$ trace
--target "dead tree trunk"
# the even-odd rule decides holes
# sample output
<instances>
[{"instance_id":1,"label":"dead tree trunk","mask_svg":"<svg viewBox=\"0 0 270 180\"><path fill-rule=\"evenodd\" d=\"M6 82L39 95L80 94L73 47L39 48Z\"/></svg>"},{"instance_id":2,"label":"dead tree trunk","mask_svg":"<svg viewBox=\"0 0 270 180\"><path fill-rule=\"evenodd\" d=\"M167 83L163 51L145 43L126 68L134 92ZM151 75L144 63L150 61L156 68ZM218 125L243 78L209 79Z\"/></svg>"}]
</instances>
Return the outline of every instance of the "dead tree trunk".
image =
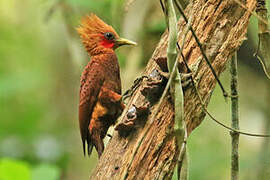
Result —
<instances>
[{"instance_id":1,"label":"dead tree trunk","mask_svg":"<svg viewBox=\"0 0 270 180\"><path fill-rule=\"evenodd\" d=\"M145 122L143 126L138 127L126 137L120 137L119 133L115 131L103 154L91 176L91 179L113 179L117 180L121 179L171 179L177 160L179 150L176 145L175 139L172 133L174 122L174 110L169 98L165 98L161 105L160 109L153 122L149 122L153 113L143 117ZM189 4L185 11L186 15L190 16L192 10L194 14L192 25L199 39L203 46L207 56L218 75L225 70L227 62L245 39L250 16L250 12L242 8L233 0L199 0L194 2L192 8ZM216 83L216 81L211 71L203 59L199 48L190 32L187 36L184 48L183 53L191 68L197 66L197 70L194 75L197 82L198 89L204 102L207 106ZM184 91L184 100L185 120L189 134L201 123L205 116L193 87L191 87ZM166 57L167 39L169 35L165 32L147 65L144 75L149 75L157 66L154 60L159 58ZM146 97L141 94L141 90L145 87L145 79L130 99L127 108L128 110L133 104L139 107L147 103ZM255 8L256 0L242 0L243 4L251 11ZM179 24L180 38L182 31L186 24L181 17ZM126 110L125 110L118 122L123 122L126 116ZM155 104L149 110L155 109Z\"/></svg>"}]
</instances>

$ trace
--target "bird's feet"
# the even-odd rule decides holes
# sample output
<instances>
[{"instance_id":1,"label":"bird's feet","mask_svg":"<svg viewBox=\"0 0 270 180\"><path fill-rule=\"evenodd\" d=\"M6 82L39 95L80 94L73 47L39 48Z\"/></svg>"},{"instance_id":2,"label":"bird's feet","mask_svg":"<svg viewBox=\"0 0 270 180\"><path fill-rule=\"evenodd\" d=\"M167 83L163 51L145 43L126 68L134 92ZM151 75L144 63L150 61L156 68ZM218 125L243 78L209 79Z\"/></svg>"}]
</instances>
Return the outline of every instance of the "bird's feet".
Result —
<instances>
[{"instance_id":1,"label":"bird's feet","mask_svg":"<svg viewBox=\"0 0 270 180\"><path fill-rule=\"evenodd\" d=\"M186 89L192 84L192 77L193 73L180 73L182 87L184 91ZM156 70L153 70L151 74L149 76L150 78L155 79L156 79L156 81L160 81L161 77L162 77L168 80L170 77L170 73L155 69ZM157 78L152 78L155 77ZM159 82L155 82L157 83Z\"/></svg>"},{"instance_id":2,"label":"bird's feet","mask_svg":"<svg viewBox=\"0 0 270 180\"><path fill-rule=\"evenodd\" d=\"M180 74L181 78L181 82L183 90L186 90L191 84L192 86L192 77L193 73L182 73Z\"/></svg>"},{"instance_id":3,"label":"bird's feet","mask_svg":"<svg viewBox=\"0 0 270 180\"><path fill-rule=\"evenodd\" d=\"M146 122L142 120L149 114L149 103L146 103L146 104L138 106L138 107L133 104L128 110L125 115L123 121L116 125L115 130L117 130L118 131L120 136L124 137L128 135L134 130L138 127L141 127Z\"/></svg>"}]
</instances>

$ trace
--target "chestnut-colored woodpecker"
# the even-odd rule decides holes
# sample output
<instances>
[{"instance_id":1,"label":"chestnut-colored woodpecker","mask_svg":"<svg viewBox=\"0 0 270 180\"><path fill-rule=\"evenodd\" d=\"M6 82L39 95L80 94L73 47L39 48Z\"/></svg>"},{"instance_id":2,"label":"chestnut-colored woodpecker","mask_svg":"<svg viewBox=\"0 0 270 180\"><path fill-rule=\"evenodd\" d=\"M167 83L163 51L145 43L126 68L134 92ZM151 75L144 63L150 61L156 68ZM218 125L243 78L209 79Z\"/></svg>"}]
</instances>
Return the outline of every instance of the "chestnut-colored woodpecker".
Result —
<instances>
[{"instance_id":1,"label":"chestnut-colored woodpecker","mask_svg":"<svg viewBox=\"0 0 270 180\"><path fill-rule=\"evenodd\" d=\"M79 119L80 130L84 153L85 155L85 143L87 143L88 156L91 154L93 146L95 147L100 158L104 149L104 145L103 140L107 133L109 127L114 124L124 108L124 104L122 103L121 88L121 84L119 64L114 50L120 46L125 45L136 45L136 43L126 39L120 38L113 28L105 23L99 18L94 13L82 19L81 26L77 28L77 30L81 38L83 44L91 59L84 69L81 76L80 85Z\"/></svg>"}]
</instances>

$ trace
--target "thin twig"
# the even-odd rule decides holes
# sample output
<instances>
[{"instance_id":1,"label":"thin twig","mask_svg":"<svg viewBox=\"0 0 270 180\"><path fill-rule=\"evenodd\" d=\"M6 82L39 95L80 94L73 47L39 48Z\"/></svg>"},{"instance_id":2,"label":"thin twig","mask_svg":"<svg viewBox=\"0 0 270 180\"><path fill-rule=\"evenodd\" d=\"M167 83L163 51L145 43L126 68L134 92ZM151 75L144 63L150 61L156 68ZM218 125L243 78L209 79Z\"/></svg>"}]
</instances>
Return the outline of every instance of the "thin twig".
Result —
<instances>
[{"instance_id":1,"label":"thin twig","mask_svg":"<svg viewBox=\"0 0 270 180\"><path fill-rule=\"evenodd\" d=\"M238 130L228 126L216 119L207 109L199 93L198 89L196 85L193 77L191 75L191 81L192 85L194 88L199 100L203 110L210 118L212 120L223 127L229 130L243 135L257 137L270 137L270 134L260 134L250 133L243 131ZM188 71L188 72L192 72L187 63L183 55L182 56L184 61L184 65L185 65ZM178 43L177 44L177 48L178 46L179 50L181 49ZM232 96L230 97L234 98L236 97Z\"/></svg>"},{"instance_id":2,"label":"thin twig","mask_svg":"<svg viewBox=\"0 0 270 180\"><path fill-rule=\"evenodd\" d=\"M187 131L187 129L185 121L183 121L184 133L184 139L181 147L180 152L178 163L177 174L179 180L181 177L185 179L186 178L189 176L181 176L182 169L183 165L184 162L186 166L185 170L187 171L185 174L188 174L188 164L188 160L184 161L184 157L185 158L187 159L186 152L186 144L188 136ZM191 23L193 19L193 11L192 11L189 19L185 29L183 33L183 39L182 37L181 47L183 47L186 39L187 33L189 32L191 25ZM176 45L182 58L184 59L183 52L182 52L183 50L178 46L178 42L177 41ZM188 73L191 72L190 70Z\"/></svg>"},{"instance_id":3,"label":"thin twig","mask_svg":"<svg viewBox=\"0 0 270 180\"><path fill-rule=\"evenodd\" d=\"M178 172L178 179L180 178L182 180L187 180L188 178L188 167L189 166L188 162L189 164L188 160L189 162L188 155L188 150L186 146L186 141L184 141L184 143L182 145L179 157ZM181 153L182 152L184 153Z\"/></svg>"},{"instance_id":4,"label":"thin twig","mask_svg":"<svg viewBox=\"0 0 270 180\"><path fill-rule=\"evenodd\" d=\"M160 0L160 4L163 12L165 15L166 11L165 13L165 8L162 0Z\"/></svg>"},{"instance_id":5,"label":"thin twig","mask_svg":"<svg viewBox=\"0 0 270 180\"><path fill-rule=\"evenodd\" d=\"M215 71L209 60L206 55L200 42L193 28L192 27L191 25L190 28L190 29L194 38L195 38L195 40L198 45L198 47L199 47L202 54L209 67L211 71L218 83L223 93L223 95L225 98L225 99L229 96L225 89L224 88ZM180 5L179 5L177 1L174 1L177 8L183 17L186 23L188 23L188 20L185 14Z\"/></svg>"},{"instance_id":6,"label":"thin twig","mask_svg":"<svg viewBox=\"0 0 270 180\"><path fill-rule=\"evenodd\" d=\"M260 134L250 133L243 131L238 130L230 127L224 124L218 120L213 117L205 107L205 105L201 106L203 107L203 109L208 116L214 121L218 124L229 130L243 135L257 137L270 137L270 135L268 134Z\"/></svg>"},{"instance_id":7,"label":"thin twig","mask_svg":"<svg viewBox=\"0 0 270 180\"><path fill-rule=\"evenodd\" d=\"M236 97L232 97L231 100L231 104L232 118L232 122L231 124L232 128L239 130L239 113L238 90L238 81L237 62L237 52L236 52L231 61L231 94ZM235 132L231 132L232 143L231 160L231 180L238 180L239 178L239 156L238 152L239 144L239 133Z\"/></svg>"},{"instance_id":8,"label":"thin twig","mask_svg":"<svg viewBox=\"0 0 270 180\"><path fill-rule=\"evenodd\" d=\"M181 147L179 156L178 165L177 172L178 180L182 177L185 177L182 179L187 179L187 176L182 176L181 173L182 175L182 168L185 162L186 169L185 167L186 172L183 172L187 175L188 173L188 166L187 151L186 147L187 143L187 140L188 136L186 127L185 125L185 130L184 139ZM186 157L186 161L184 160Z\"/></svg>"},{"instance_id":9,"label":"thin twig","mask_svg":"<svg viewBox=\"0 0 270 180\"><path fill-rule=\"evenodd\" d=\"M262 66L264 72L268 79L270 79L270 75L268 71L266 66L264 65L264 61L263 60L258 54L254 54L254 56L258 59Z\"/></svg>"},{"instance_id":10,"label":"thin twig","mask_svg":"<svg viewBox=\"0 0 270 180\"><path fill-rule=\"evenodd\" d=\"M173 96L174 101L175 119L175 130L174 132L176 137L176 141L179 148L181 147L179 156L177 172L178 180L183 179L181 180L185 180L188 178L183 174L187 175L188 169L187 159L185 162L184 160L186 152L187 130L185 121L184 120L184 98L179 71L176 69L175 75L172 71L172 63L178 64L178 58L176 58L177 40L178 42L177 31L177 25L176 16L173 3L173 0L169 0L165 2L168 14L166 19L168 20L167 24L169 29L169 37L167 53L168 68L171 73L171 77L172 75L174 79L170 89ZM185 30L183 34L181 45L184 46L185 40L188 32L189 32L191 25L193 15L193 11L189 19ZM182 168L184 164L186 172L182 173ZM182 55L182 48L180 52Z\"/></svg>"}]
</instances>

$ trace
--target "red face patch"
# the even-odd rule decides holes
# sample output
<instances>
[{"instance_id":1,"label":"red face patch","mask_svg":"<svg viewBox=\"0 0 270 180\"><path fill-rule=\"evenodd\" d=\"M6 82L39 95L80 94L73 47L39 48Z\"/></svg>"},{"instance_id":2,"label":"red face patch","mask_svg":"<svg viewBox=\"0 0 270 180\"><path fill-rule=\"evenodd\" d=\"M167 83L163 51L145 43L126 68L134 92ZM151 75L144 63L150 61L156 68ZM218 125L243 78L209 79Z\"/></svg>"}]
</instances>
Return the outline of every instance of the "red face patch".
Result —
<instances>
[{"instance_id":1,"label":"red face patch","mask_svg":"<svg viewBox=\"0 0 270 180\"><path fill-rule=\"evenodd\" d=\"M113 48L114 46L114 42L110 40L108 40L104 38L101 42L100 44L104 47L107 48Z\"/></svg>"}]
</instances>

